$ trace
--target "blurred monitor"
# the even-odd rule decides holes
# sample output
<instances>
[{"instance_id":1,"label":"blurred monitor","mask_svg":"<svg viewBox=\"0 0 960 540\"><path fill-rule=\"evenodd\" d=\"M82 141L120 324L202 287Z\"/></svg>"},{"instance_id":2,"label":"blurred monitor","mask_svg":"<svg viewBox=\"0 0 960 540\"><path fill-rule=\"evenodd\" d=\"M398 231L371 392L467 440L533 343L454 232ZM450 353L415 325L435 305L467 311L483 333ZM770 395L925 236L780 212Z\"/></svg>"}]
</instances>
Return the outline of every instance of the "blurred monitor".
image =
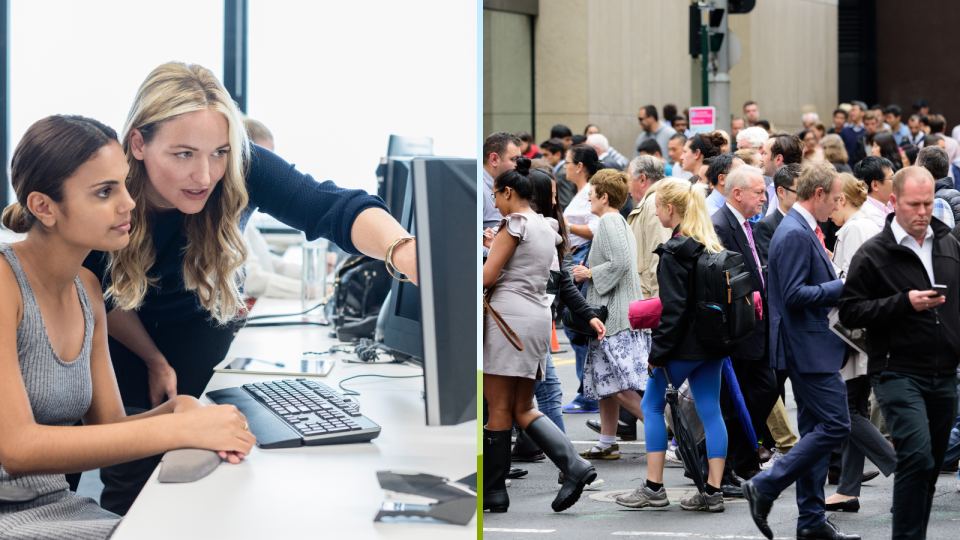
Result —
<instances>
[{"instance_id":1,"label":"blurred monitor","mask_svg":"<svg viewBox=\"0 0 960 540\"><path fill-rule=\"evenodd\" d=\"M412 158L408 157L385 157L378 170L378 187L377 194L384 202L392 215L398 222L402 222L403 212Z\"/></svg>"},{"instance_id":2,"label":"blurred monitor","mask_svg":"<svg viewBox=\"0 0 960 540\"><path fill-rule=\"evenodd\" d=\"M388 145L387 157L394 157L433 156L433 139L428 137L410 137L394 135L390 135Z\"/></svg>"},{"instance_id":3,"label":"blurred monitor","mask_svg":"<svg viewBox=\"0 0 960 540\"><path fill-rule=\"evenodd\" d=\"M402 354L423 361L427 426L452 425L476 419L477 394L475 380L477 347L476 336L476 287L475 242L464 241L475 234L475 219L463 219L476 213L477 195L476 160L449 158L414 158L411 163L411 173L400 222L406 230L417 237L417 251L420 286L393 281L384 332L384 345Z\"/></svg>"}]
</instances>

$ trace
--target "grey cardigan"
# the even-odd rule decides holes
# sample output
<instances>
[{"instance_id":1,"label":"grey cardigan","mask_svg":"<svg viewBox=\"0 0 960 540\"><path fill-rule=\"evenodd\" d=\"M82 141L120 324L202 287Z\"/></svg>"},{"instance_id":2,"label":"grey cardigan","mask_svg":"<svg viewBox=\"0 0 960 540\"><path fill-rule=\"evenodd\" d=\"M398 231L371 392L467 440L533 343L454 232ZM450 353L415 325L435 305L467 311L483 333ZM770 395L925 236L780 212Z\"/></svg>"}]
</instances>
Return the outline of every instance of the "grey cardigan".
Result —
<instances>
[{"instance_id":1,"label":"grey cardigan","mask_svg":"<svg viewBox=\"0 0 960 540\"><path fill-rule=\"evenodd\" d=\"M630 302L643 299L637 267L637 244L633 233L623 217L617 212L610 212L601 217L590 251L589 260L592 277L586 298L587 302L607 306L608 314L605 324L608 337L630 328L628 314Z\"/></svg>"}]
</instances>

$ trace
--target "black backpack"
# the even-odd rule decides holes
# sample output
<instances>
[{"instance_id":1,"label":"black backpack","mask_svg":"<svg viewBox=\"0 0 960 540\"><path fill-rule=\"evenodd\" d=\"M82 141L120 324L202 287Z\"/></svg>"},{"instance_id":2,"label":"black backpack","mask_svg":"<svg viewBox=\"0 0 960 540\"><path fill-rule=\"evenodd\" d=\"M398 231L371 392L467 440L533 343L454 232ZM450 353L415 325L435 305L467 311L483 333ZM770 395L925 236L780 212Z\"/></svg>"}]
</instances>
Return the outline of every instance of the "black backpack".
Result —
<instances>
[{"instance_id":1,"label":"black backpack","mask_svg":"<svg viewBox=\"0 0 960 540\"><path fill-rule=\"evenodd\" d=\"M391 288L392 279L386 271L383 262L364 255L352 255L344 260L337 269L333 294L325 307L326 318L335 326L336 337L344 343L360 338L374 338L378 315Z\"/></svg>"},{"instance_id":2,"label":"black backpack","mask_svg":"<svg viewBox=\"0 0 960 540\"><path fill-rule=\"evenodd\" d=\"M755 327L755 312L751 274L746 269L741 254L729 250L713 253L703 250L697 259L695 280L696 286L695 307L697 336L703 344L712 347L728 347L742 341L751 335Z\"/></svg>"}]
</instances>

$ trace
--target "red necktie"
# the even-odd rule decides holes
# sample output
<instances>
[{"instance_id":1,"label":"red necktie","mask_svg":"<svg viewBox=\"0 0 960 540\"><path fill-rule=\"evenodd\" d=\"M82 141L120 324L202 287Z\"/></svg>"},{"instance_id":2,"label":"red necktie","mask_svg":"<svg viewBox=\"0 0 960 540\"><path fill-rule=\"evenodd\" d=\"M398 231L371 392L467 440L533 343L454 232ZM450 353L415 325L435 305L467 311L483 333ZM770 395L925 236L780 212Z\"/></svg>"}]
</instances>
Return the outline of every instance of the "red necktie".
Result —
<instances>
[{"instance_id":1,"label":"red necktie","mask_svg":"<svg viewBox=\"0 0 960 540\"><path fill-rule=\"evenodd\" d=\"M815 230L815 233L817 237L826 252L827 248L825 246L824 238L825 238L820 226L818 224Z\"/></svg>"}]
</instances>

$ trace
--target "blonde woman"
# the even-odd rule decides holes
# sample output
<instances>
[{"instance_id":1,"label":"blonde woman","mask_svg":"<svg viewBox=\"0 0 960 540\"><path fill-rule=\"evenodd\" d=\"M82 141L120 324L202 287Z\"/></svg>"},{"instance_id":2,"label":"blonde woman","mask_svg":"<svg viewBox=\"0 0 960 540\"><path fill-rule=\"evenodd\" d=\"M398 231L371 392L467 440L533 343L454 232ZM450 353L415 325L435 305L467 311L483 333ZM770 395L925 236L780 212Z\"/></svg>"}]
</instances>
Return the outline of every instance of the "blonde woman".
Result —
<instances>
[{"instance_id":1,"label":"blonde woman","mask_svg":"<svg viewBox=\"0 0 960 540\"><path fill-rule=\"evenodd\" d=\"M695 310L689 296L694 290L695 269L699 255L705 251L718 254L723 248L707 212L703 188L678 179L664 179L657 183L656 202L657 216L663 226L672 231L672 238L658 248L659 262L657 273L663 309L659 325L652 333L652 347L648 362L655 368L642 401L648 464L646 483L632 493L618 496L615 502L626 507L664 507L670 504L663 486L663 469L668 440L664 418L666 382L664 370L668 371L671 382L676 386L688 379L698 414L705 428L709 472L706 487L706 497L698 493L680 502L681 509L720 512L724 510L721 482L727 450L727 434L719 403L722 361L732 350L716 350L702 345L694 330Z\"/></svg>"},{"instance_id":2,"label":"blonde woman","mask_svg":"<svg viewBox=\"0 0 960 540\"><path fill-rule=\"evenodd\" d=\"M415 282L417 275L415 246L404 229L390 216L381 200L362 191L341 189L330 181L318 183L263 147L250 144L240 113L222 84L203 66L171 62L154 69L139 88L120 138L130 171L125 183L136 205L132 213L129 245L112 253L94 252L84 263L102 282L108 304L110 352L124 405L147 410L180 393L199 397L212 375L212 368L224 358L232 340L238 315L243 305L243 262L247 256L241 235L254 208L306 233L308 240L323 236L350 253L360 252L381 259L396 241L391 262ZM158 455L149 463L131 464L128 471L102 470L104 507L123 515L154 467Z\"/></svg>"},{"instance_id":3,"label":"blonde woman","mask_svg":"<svg viewBox=\"0 0 960 540\"><path fill-rule=\"evenodd\" d=\"M826 498L826 511L838 511L857 512L860 506L858 498L861 490L865 457L878 466L884 475L888 476L894 471L896 464L896 454L878 430L869 420L869 399L871 387L867 377L867 356L852 350L840 373L846 383L848 404L851 423L850 437L841 445L842 457L840 480L836 493ZM838 176L842 182L842 190L838 209L829 218L839 227L833 260L839 269L838 276L845 277L856 251L869 239L882 231L862 208L868 196L867 184L850 174L843 173Z\"/></svg>"},{"instance_id":4,"label":"blonde woman","mask_svg":"<svg viewBox=\"0 0 960 540\"><path fill-rule=\"evenodd\" d=\"M746 164L753 167L760 167L761 163L761 157L759 152L752 148L745 148L737 151L734 153Z\"/></svg>"},{"instance_id":5,"label":"blonde woman","mask_svg":"<svg viewBox=\"0 0 960 540\"><path fill-rule=\"evenodd\" d=\"M848 173L853 174L852 170L847 162L849 157L843 141L839 135L830 133L823 137L820 141L820 145L823 152L824 160L832 164L838 173Z\"/></svg>"}]
</instances>

